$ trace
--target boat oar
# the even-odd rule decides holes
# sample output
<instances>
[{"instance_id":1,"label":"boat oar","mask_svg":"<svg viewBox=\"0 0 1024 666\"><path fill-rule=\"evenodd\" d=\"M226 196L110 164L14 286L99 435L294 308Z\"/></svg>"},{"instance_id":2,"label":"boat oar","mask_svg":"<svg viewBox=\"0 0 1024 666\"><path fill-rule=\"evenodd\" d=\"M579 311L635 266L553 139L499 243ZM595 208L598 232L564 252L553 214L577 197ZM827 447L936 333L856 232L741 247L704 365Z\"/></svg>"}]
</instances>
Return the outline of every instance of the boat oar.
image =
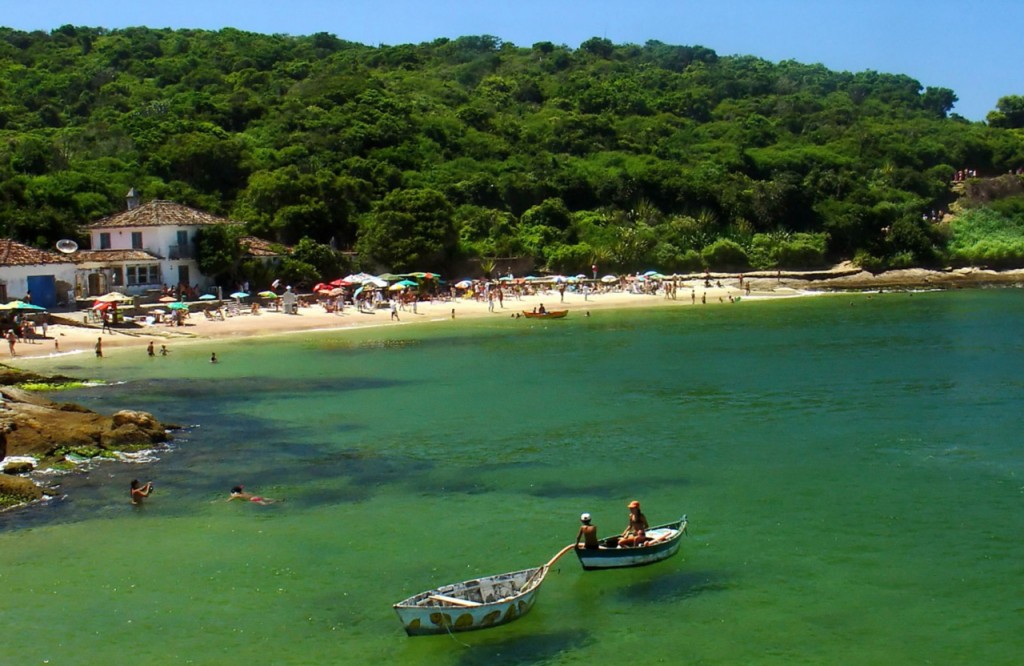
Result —
<instances>
[{"instance_id":1,"label":"boat oar","mask_svg":"<svg viewBox=\"0 0 1024 666\"><path fill-rule=\"evenodd\" d=\"M576 547L576 543L568 545L562 549L546 563L545 567L550 567L559 559L568 552Z\"/></svg>"},{"instance_id":2,"label":"boat oar","mask_svg":"<svg viewBox=\"0 0 1024 666\"><path fill-rule=\"evenodd\" d=\"M521 589L528 589L529 587L538 576L542 576L555 562L565 554L576 547L576 542L563 548L544 565L541 566L524 584Z\"/></svg>"}]
</instances>

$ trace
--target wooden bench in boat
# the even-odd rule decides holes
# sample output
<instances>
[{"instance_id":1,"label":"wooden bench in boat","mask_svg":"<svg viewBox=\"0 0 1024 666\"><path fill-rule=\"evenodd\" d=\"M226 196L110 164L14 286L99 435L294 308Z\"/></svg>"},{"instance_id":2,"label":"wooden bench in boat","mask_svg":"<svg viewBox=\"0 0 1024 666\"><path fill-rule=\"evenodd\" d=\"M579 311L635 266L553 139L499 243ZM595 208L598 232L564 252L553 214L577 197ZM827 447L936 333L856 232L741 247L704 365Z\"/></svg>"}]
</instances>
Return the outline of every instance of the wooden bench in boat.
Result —
<instances>
[{"instance_id":1,"label":"wooden bench in boat","mask_svg":"<svg viewBox=\"0 0 1024 666\"><path fill-rule=\"evenodd\" d=\"M428 596L429 599L460 606L469 607L474 607L483 605L481 603L463 599L437 594Z\"/></svg>"}]
</instances>

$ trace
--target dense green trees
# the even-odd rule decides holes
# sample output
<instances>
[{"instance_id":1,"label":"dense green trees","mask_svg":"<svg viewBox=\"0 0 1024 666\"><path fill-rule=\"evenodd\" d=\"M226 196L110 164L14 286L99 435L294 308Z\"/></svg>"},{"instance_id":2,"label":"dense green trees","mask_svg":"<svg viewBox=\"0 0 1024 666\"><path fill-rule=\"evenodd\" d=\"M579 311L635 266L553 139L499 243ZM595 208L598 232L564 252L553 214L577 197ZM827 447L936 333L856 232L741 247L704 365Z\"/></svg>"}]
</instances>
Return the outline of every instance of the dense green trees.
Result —
<instances>
[{"instance_id":1,"label":"dense green trees","mask_svg":"<svg viewBox=\"0 0 1024 666\"><path fill-rule=\"evenodd\" d=\"M750 56L722 57L701 46L615 44L595 36L574 49L544 41L522 48L485 34L414 45L367 47L323 33L302 37L252 34L237 30L106 29L64 26L49 33L0 30L0 233L43 246L74 233L77 226L118 210L129 187L245 221L247 232L302 248L288 266L297 280L328 269L315 247L355 248L367 268L443 270L467 259L527 256L540 268L585 273L597 261L605 270L690 270L704 266L809 267L856 256L873 266L933 263L972 256L947 230L923 219L951 203L953 175L965 168L987 177L1024 167L1024 97L1009 95L999 100L986 125L949 115L957 95L898 74L836 72L791 61L772 63ZM239 259L208 250L226 277L248 271ZM1022 220L1023 210L1001 211L1008 224Z\"/></svg>"}]
</instances>

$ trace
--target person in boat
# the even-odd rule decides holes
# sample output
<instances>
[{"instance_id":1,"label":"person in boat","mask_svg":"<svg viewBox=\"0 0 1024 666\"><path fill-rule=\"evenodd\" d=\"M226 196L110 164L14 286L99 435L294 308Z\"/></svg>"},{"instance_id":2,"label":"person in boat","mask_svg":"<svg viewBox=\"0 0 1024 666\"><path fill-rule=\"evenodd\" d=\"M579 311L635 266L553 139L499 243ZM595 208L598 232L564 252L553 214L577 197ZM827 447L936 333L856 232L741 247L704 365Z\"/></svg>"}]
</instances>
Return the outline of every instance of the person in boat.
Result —
<instances>
[{"instance_id":1,"label":"person in boat","mask_svg":"<svg viewBox=\"0 0 1024 666\"><path fill-rule=\"evenodd\" d=\"M546 309L544 305L540 303L538 310L536 311L540 314L546 314Z\"/></svg>"},{"instance_id":2,"label":"person in boat","mask_svg":"<svg viewBox=\"0 0 1024 666\"><path fill-rule=\"evenodd\" d=\"M652 539L646 535L646 531L643 529L639 529L634 535L620 538L617 545L620 547L637 547L645 545L645 544Z\"/></svg>"},{"instance_id":3,"label":"person in boat","mask_svg":"<svg viewBox=\"0 0 1024 666\"><path fill-rule=\"evenodd\" d=\"M626 546L637 545L638 537L644 537L639 539L639 543L646 541L645 531L650 528L646 517L641 510L639 501L633 500L627 506L629 510L629 515L627 527L622 534L619 541L619 546Z\"/></svg>"},{"instance_id":4,"label":"person in boat","mask_svg":"<svg viewBox=\"0 0 1024 666\"><path fill-rule=\"evenodd\" d=\"M138 505L142 504L144 499L150 496L153 491L153 484L151 480L142 486L137 479L133 479L130 484L130 497L132 505Z\"/></svg>"},{"instance_id":5,"label":"person in boat","mask_svg":"<svg viewBox=\"0 0 1024 666\"><path fill-rule=\"evenodd\" d=\"M266 505L277 501L272 499L258 496L252 494L244 491L244 486L238 485L231 489L228 499L226 501L241 500Z\"/></svg>"},{"instance_id":6,"label":"person in boat","mask_svg":"<svg viewBox=\"0 0 1024 666\"><path fill-rule=\"evenodd\" d=\"M584 549L597 549L599 545L596 526L591 524L591 515L588 513L583 513L580 518L582 524L578 532L575 545L578 549L582 538Z\"/></svg>"}]
</instances>

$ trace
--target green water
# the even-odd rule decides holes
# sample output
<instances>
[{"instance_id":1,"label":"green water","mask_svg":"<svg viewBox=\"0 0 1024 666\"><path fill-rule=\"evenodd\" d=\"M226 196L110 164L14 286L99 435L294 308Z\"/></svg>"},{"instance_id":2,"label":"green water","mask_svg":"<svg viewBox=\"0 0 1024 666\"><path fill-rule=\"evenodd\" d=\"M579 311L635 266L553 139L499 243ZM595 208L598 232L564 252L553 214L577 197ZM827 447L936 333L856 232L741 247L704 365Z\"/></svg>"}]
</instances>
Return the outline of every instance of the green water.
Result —
<instances>
[{"instance_id":1,"label":"green water","mask_svg":"<svg viewBox=\"0 0 1024 666\"><path fill-rule=\"evenodd\" d=\"M1007 291L843 296L664 310L618 312L539 323L496 318L174 348L171 357L148 359L142 350L117 353L99 362L82 354L32 367L125 382L61 395L101 410L141 408L188 427L152 466L108 464L62 482L65 499L0 516L0 614L5 638L0 661L13 664L575 664L632 661L648 664L829 663L1012 664L1024 653L1024 462L1019 441L1024 391L1024 292ZM691 532L675 559L640 569L584 573L570 553L547 578L532 613L493 631L407 639L390 605L438 584L539 565L574 538L580 512L589 510L602 533L621 531L632 498L639 498L653 523L689 514ZM283 501L270 507L222 501L235 483ZM156 480L157 492L141 510L128 505L127 486L132 477Z\"/></svg>"}]
</instances>

